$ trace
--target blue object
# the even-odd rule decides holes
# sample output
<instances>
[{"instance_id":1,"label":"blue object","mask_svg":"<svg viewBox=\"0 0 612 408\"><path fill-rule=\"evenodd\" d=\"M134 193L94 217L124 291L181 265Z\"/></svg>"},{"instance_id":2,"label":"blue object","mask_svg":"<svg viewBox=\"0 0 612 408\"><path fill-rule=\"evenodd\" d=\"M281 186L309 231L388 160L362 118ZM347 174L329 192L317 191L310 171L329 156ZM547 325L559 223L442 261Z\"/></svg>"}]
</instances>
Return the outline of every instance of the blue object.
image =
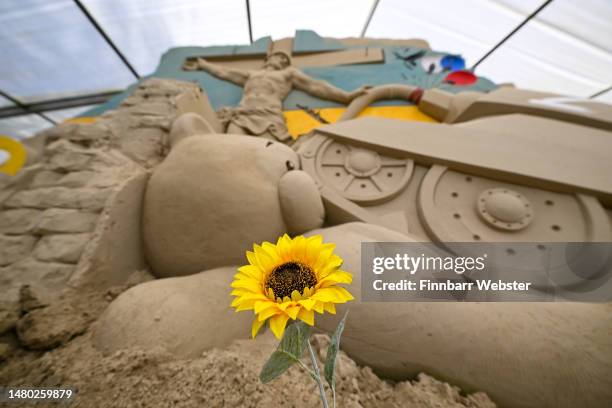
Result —
<instances>
[{"instance_id":1,"label":"blue object","mask_svg":"<svg viewBox=\"0 0 612 408\"><path fill-rule=\"evenodd\" d=\"M441 59L440 63L442 67L445 71L454 71L461 70L465 68L465 60L461 56L457 55L446 55Z\"/></svg>"}]
</instances>

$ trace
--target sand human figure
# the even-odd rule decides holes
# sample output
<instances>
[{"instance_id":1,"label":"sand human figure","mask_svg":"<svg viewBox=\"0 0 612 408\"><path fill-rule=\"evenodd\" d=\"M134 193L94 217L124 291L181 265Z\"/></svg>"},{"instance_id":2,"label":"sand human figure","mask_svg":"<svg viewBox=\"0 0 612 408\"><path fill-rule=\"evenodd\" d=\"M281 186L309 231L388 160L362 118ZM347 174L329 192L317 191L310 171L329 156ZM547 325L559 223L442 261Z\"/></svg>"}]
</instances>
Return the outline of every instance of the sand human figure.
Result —
<instances>
[{"instance_id":1,"label":"sand human figure","mask_svg":"<svg viewBox=\"0 0 612 408\"><path fill-rule=\"evenodd\" d=\"M261 69L249 70L223 67L210 63L203 58L191 59L186 61L183 66L183 70L203 70L216 77L236 84L244 88L243 96L238 106L234 108L223 108L218 113L219 117L227 125L226 132L233 134L244 134L264 137L284 141L291 140L282 112L282 103L293 88L298 89L317 97L345 104L349 103L355 98L365 93L369 87L365 86L351 92L347 92L324 81L315 79L310 77L291 65L290 57L286 53L278 51L271 54L266 58Z\"/></svg>"}]
</instances>

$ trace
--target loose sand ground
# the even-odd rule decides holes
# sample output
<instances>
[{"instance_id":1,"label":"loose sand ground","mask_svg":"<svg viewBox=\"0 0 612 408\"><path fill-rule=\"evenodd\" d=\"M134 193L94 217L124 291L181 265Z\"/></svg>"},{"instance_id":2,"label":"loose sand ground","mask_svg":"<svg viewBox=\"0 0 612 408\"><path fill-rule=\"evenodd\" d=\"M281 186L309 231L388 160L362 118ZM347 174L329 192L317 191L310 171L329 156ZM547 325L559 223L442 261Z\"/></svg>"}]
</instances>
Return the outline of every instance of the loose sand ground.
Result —
<instances>
[{"instance_id":1,"label":"loose sand ground","mask_svg":"<svg viewBox=\"0 0 612 408\"><path fill-rule=\"evenodd\" d=\"M294 367L271 384L263 385L258 378L258 372L277 343L268 332L254 340L240 340L225 349L211 349L198 358L178 360L161 349L121 351L105 357L91 343L91 333L95 320L122 288L104 293L96 292L69 294L45 307L34 309L32 326L37 330L37 341L45 341L45 333L66 335L63 327L76 332L74 321L82 321L84 331L57 347L44 351L27 350L20 345L14 329L4 334L0 339L8 348L5 361L0 364L0 384L12 386L71 387L78 389L78 394L72 406L85 407L316 407L320 404L316 386L312 379L298 367ZM381 380L367 367L361 367L341 352L338 364L338 407L495 407L485 393L464 394L459 389L424 374L413 380L396 383ZM326 335L315 335L313 341L318 355L325 356L328 339Z\"/></svg>"}]
</instances>

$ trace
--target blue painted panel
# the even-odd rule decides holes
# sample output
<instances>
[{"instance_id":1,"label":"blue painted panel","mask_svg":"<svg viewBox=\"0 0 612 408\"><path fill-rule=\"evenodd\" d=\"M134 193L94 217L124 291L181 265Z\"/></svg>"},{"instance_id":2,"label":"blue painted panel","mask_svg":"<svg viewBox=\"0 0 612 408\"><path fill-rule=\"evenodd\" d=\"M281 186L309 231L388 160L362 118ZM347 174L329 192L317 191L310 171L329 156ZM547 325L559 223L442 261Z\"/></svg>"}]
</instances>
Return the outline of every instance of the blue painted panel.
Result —
<instances>
[{"instance_id":1,"label":"blue painted panel","mask_svg":"<svg viewBox=\"0 0 612 408\"><path fill-rule=\"evenodd\" d=\"M249 54L257 54L266 55L272 41L271 36L267 36L259 39L255 41L250 45L243 46L239 46L234 50L234 54L238 55Z\"/></svg>"},{"instance_id":2,"label":"blue painted panel","mask_svg":"<svg viewBox=\"0 0 612 408\"><path fill-rule=\"evenodd\" d=\"M334 51L346 49L339 41L331 39L326 39L321 37L315 32L311 30L296 30L295 36L293 42L293 53L297 54L302 53L322 51Z\"/></svg>"},{"instance_id":3,"label":"blue painted panel","mask_svg":"<svg viewBox=\"0 0 612 408\"><path fill-rule=\"evenodd\" d=\"M350 91L363 85L405 84L418 86L424 89L437 88L455 93L462 91L480 91L485 92L498 88L493 82L483 77L477 77L475 83L467 86L456 86L443 81L450 72L448 64L443 64L444 56L455 56L453 53L431 51L413 47L383 46L385 58L384 63L305 68L304 72L314 78L325 80L342 89ZM249 46L182 47L171 49L162 56L160 64L151 77L176 79L198 83L206 92L215 110L225 106L237 106L242 96L242 88L225 81L218 79L203 71L183 71L181 67L186 58L197 56L212 56L246 54L265 54L270 40L268 36ZM315 98L300 91L293 91L284 102L284 109L297 109L298 104L316 108L340 106L336 103ZM320 41L326 42L313 32L299 31L298 36L305 46L312 48L325 46ZM95 110L99 113L116 106L131 91L129 87L125 92ZM404 101L381 101L375 105L391 105L410 104ZM428 62L425 64L420 63L423 58ZM427 72L422 66L428 67Z\"/></svg>"}]
</instances>

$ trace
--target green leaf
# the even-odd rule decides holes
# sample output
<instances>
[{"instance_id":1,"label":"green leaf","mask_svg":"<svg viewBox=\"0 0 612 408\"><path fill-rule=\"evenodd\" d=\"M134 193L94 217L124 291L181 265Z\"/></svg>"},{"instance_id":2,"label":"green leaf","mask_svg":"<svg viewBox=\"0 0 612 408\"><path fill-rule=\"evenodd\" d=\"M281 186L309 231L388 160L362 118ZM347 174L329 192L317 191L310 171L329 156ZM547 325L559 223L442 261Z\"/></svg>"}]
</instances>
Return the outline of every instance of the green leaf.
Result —
<instances>
[{"instance_id":1,"label":"green leaf","mask_svg":"<svg viewBox=\"0 0 612 408\"><path fill-rule=\"evenodd\" d=\"M302 356L307 345L307 341L310 336L311 332L310 326L301 321L295 321L287 327L279 346L278 350L281 350L293 356L299 360Z\"/></svg>"},{"instance_id":2,"label":"green leaf","mask_svg":"<svg viewBox=\"0 0 612 408\"><path fill-rule=\"evenodd\" d=\"M269 382L276 378L285 372L289 367L293 365L296 361L292 356L282 351L277 350L271 355L269 359L264 366L260 374L260 379L264 384Z\"/></svg>"},{"instance_id":3,"label":"green leaf","mask_svg":"<svg viewBox=\"0 0 612 408\"><path fill-rule=\"evenodd\" d=\"M331 339L331 341L328 347L326 359L324 369L324 375L327 382L332 390L335 390L335 368L337 355L339 348L340 340L342 333L344 329L346 319L348 314L348 309L347 311L337 327Z\"/></svg>"},{"instance_id":4,"label":"green leaf","mask_svg":"<svg viewBox=\"0 0 612 408\"><path fill-rule=\"evenodd\" d=\"M300 361L306 346L310 333L310 327L301 321L299 321L289 325L286 329L282 339L276 351L274 351L262 369L260 375L260 379L263 383L267 383L273 380L282 374L295 363Z\"/></svg>"}]
</instances>

